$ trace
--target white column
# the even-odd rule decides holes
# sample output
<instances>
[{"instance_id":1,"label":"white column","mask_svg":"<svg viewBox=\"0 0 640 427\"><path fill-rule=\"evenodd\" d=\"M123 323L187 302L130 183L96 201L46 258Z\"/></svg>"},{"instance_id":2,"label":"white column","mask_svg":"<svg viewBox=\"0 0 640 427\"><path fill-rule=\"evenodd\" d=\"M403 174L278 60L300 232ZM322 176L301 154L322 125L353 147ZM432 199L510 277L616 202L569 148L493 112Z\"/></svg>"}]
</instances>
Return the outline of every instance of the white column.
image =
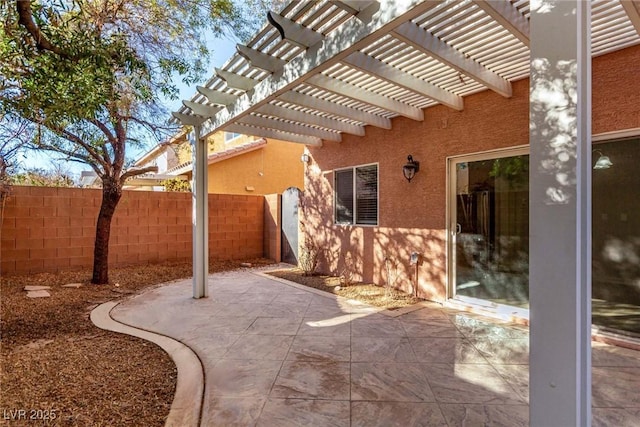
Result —
<instances>
[{"instance_id":1,"label":"white column","mask_svg":"<svg viewBox=\"0 0 640 427\"><path fill-rule=\"evenodd\" d=\"M189 137L192 148L193 163L192 196L193 247L193 298L197 299L208 296L207 284L208 282L208 158L207 145L206 141L200 138L201 125L199 124L194 126L194 132L190 133Z\"/></svg>"},{"instance_id":2,"label":"white column","mask_svg":"<svg viewBox=\"0 0 640 427\"><path fill-rule=\"evenodd\" d=\"M530 150L530 382L530 426L590 426L591 420L591 117L591 63L590 42L591 2L582 0L531 0Z\"/></svg>"}]
</instances>

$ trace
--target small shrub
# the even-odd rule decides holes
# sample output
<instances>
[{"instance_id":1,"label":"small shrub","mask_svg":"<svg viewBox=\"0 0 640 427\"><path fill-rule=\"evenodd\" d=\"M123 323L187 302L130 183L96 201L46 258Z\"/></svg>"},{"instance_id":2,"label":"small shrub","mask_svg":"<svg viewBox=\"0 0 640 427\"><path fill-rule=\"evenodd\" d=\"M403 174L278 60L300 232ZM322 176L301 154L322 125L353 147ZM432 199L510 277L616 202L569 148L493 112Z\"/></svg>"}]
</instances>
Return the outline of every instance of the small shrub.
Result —
<instances>
[{"instance_id":1,"label":"small shrub","mask_svg":"<svg viewBox=\"0 0 640 427\"><path fill-rule=\"evenodd\" d=\"M398 270L396 262L389 257L385 257L384 262L387 279L385 287L385 298L394 298L395 294L393 290L395 286L395 283L398 277Z\"/></svg>"},{"instance_id":2,"label":"small shrub","mask_svg":"<svg viewBox=\"0 0 640 427\"><path fill-rule=\"evenodd\" d=\"M340 281L341 285L346 286L352 285L354 282L355 268L353 256L351 252L347 252L343 257L344 261L344 266L340 274Z\"/></svg>"},{"instance_id":3,"label":"small shrub","mask_svg":"<svg viewBox=\"0 0 640 427\"><path fill-rule=\"evenodd\" d=\"M166 192L190 192L191 190L190 184L188 180L182 180L177 178L173 178L162 181L161 185L163 185Z\"/></svg>"},{"instance_id":4,"label":"small shrub","mask_svg":"<svg viewBox=\"0 0 640 427\"><path fill-rule=\"evenodd\" d=\"M310 276L314 274L316 270L318 262L319 252L318 247L310 240L312 239L306 238L304 246L300 247L299 262L299 268L303 271L305 276Z\"/></svg>"}]
</instances>

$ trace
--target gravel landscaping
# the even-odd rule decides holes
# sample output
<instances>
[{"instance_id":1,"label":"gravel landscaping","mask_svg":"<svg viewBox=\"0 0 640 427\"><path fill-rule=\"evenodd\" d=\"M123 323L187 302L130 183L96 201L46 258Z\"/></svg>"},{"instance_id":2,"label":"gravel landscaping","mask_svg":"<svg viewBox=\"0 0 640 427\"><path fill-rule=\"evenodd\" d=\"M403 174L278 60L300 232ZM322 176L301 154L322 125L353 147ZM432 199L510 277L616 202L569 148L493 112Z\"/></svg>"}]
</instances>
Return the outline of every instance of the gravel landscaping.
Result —
<instances>
[{"instance_id":1,"label":"gravel landscaping","mask_svg":"<svg viewBox=\"0 0 640 427\"><path fill-rule=\"evenodd\" d=\"M414 304L423 300L398 290L385 288L374 284L360 283L354 283L346 286L342 285L340 277L330 276L318 274L307 275L299 268L275 271L267 273L276 277L288 280L310 287L338 295L347 298L357 300L376 307L380 307L391 310L406 307Z\"/></svg>"},{"instance_id":2,"label":"gravel landscaping","mask_svg":"<svg viewBox=\"0 0 640 427\"><path fill-rule=\"evenodd\" d=\"M110 269L111 285L89 285L90 271L34 274L0 279L1 301L1 380L0 407L11 425L44 425L95 426L162 426L169 412L176 384L176 371L173 362L159 347L137 338L104 331L94 326L89 319L89 312L100 303L126 297L158 284L192 276L192 262L186 262ZM210 273L240 268L240 262L217 261L210 264ZM29 298L24 286L48 286L49 297ZM255 265L269 264L264 260L247 260ZM76 288L62 285L83 284Z\"/></svg>"}]
</instances>

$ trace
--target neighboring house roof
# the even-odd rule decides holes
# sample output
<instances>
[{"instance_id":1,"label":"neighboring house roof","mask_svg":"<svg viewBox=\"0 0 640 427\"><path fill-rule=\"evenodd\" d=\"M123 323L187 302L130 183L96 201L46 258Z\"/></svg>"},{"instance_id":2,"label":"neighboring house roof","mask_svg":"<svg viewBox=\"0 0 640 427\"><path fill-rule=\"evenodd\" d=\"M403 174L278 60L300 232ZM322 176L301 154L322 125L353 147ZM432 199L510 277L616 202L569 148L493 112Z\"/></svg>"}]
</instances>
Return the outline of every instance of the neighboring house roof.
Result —
<instances>
[{"instance_id":1,"label":"neighboring house roof","mask_svg":"<svg viewBox=\"0 0 640 427\"><path fill-rule=\"evenodd\" d=\"M143 154L139 159L135 161L134 166L141 166L152 160L156 157L162 153L165 148L173 144L178 144L181 140L182 137L184 137L185 133L184 129L182 129L172 137L165 141L158 144Z\"/></svg>"},{"instance_id":2,"label":"neighboring house roof","mask_svg":"<svg viewBox=\"0 0 640 427\"><path fill-rule=\"evenodd\" d=\"M267 143L267 139L262 138L246 143L218 152L213 153L208 156L208 165L221 161L254 151L263 148ZM191 171L193 167L192 161L188 161L166 171L166 174L171 175L179 175Z\"/></svg>"},{"instance_id":3,"label":"neighboring house roof","mask_svg":"<svg viewBox=\"0 0 640 427\"><path fill-rule=\"evenodd\" d=\"M160 143L147 152L142 155L139 159L135 161L134 166L141 166L151 161L162 153L167 146L167 143Z\"/></svg>"},{"instance_id":4,"label":"neighboring house roof","mask_svg":"<svg viewBox=\"0 0 640 427\"><path fill-rule=\"evenodd\" d=\"M192 161L188 161L172 168L160 174L156 174L150 173L134 177L126 181L125 187L138 186L158 186L162 185L162 181L169 179L187 179L182 174L189 172L193 169ZM218 152L208 155L208 164L212 164L221 161L254 151L263 148L267 143L266 139L262 138ZM92 171L82 171L81 176L81 182L83 186L90 186L95 184L98 180L98 176ZM135 165L143 164L147 162L153 157L152 154L160 152L167 144L163 143L155 147L140 158Z\"/></svg>"}]
</instances>

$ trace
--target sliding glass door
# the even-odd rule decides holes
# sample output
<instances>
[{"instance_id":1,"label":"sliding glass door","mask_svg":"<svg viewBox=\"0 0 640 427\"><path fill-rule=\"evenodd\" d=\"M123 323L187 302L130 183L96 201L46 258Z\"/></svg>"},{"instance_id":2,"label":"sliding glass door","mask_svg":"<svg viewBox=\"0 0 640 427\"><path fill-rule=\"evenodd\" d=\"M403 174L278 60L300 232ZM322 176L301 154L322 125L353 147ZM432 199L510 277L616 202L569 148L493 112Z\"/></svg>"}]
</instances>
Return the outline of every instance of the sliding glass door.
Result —
<instances>
[{"instance_id":1,"label":"sliding glass door","mask_svg":"<svg viewBox=\"0 0 640 427\"><path fill-rule=\"evenodd\" d=\"M529 160L527 148L453 158L449 160L449 297L479 305L495 307L504 306L528 309L529 236ZM594 327L640 338L640 213L640 175L637 171L637 164L640 157L640 137L598 143L593 145L593 235L592 306Z\"/></svg>"},{"instance_id":2,"label":"sliding glass door","mask_svg":"<svg viewBox=\"0 0 640 427\"><path fill-rule=\"evenodd\" d=\"M640 138L635 138L611 141L594 145L593 158L594 165L592 194L593 206L593 263L592 286L593 298L592 305L594 326L613 330L617 333L628 334L640 339L640 175L638 171L638 161L640 157Z\"/></svg>"},{"instance_id":3,"label":"sliding glass door","mask_svg":"<svg viewBox=\"0 0 640 427\"><path fill-rule=\"evenodd\" d=\"M525 148L450 159L449 167L450 175L449 225L450 235L449 278L451 295L455 298L474 302L479 304L496 306L501 305L528 308L529 234L529 158Z\"/></svg>"}]
</instances>

